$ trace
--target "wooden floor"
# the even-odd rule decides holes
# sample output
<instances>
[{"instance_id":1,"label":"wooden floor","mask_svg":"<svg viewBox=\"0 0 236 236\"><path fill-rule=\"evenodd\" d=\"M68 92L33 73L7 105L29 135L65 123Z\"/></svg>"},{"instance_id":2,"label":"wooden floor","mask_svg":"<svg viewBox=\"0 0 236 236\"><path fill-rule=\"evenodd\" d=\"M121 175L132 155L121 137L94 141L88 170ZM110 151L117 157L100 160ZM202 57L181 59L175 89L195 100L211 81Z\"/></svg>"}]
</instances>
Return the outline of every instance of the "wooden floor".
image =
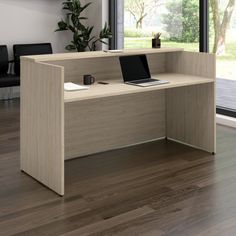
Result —
<instances>
[{"instance_id":1,"label":"wooden floor","mask_svg":"<svg viewBox=\"0 0 236 236\"><path fill-rule=\"evenodd\" d=\"M231 109L236 111L236 81L234 80L223 79L217 78L216 86L217 92L216 91L217 96L216 100L217 106Z\"/></svg>"},{"instance_id":2,"label":"wooden floor","mask_svg":"<svg viewBox=\"0 0 236 236\"><path fill-rule=\"evenodd\" d=\"M0 230L0 236L14 235L45 236L50 235L54 236L59 235L71 236L90 235L107 235L134 236L138 235L151 236L232 236L236 236L236 130L218 126L217 131L217 152L216 156L171 142L160 141L116 151L109 152L71 161L66 163L66 196L61 198L28 176L20 172L19 167L19 101L0 103Z\"/></svg>"}]
</instances>

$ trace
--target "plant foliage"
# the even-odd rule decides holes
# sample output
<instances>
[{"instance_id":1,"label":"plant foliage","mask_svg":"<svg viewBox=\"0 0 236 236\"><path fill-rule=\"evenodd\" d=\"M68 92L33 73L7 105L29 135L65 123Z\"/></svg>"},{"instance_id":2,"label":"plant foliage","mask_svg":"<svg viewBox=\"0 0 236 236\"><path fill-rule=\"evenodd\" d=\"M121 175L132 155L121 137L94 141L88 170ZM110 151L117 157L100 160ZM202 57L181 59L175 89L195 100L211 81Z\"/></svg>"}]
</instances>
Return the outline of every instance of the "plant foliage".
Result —
<instances>
[{"instance_id":1,"label":"plant foliage","mask_svg":"<svg viewBox=\"0 0 236 236\"><path fill-rule=\"evenodd\" d=\"M89 18L85 17L81 16L81 15L85 9L91 5L91 1L83 6L81 4L80 0L68 0L64 2L63 3L63 10L67 11L65 19L63 19L59 22L58 23L58 28L55 32L62 31L71 31L73 34L73 38L69 45L65 46L67 50L72 51L77 50L78 52L82 52L87 50L94 51L96 50L97 43L100 42L104 44L108 44L107 43L104 39L112 38L112 34L109 27L108 26L106 22L104 26L104 27L100 32L100 34L96 37L97 36L92 36L92 34L94 27L86 26L81 22L88 19Z\"/></svg>"},{"instance_id":2,"label":"plant foliage","mask_svg":"<svg viewBox=\"0 0 236 236\"><path fill-rule=\"evenodd\" d=\"M167 7L168 13L162 15L162 22L165 26L165 30L169 33L170 39L170 40L180 42L185 42L189 43L198 42L199 40L199 0L171 0L167 3Z\"/></svg>"}]
</instances>

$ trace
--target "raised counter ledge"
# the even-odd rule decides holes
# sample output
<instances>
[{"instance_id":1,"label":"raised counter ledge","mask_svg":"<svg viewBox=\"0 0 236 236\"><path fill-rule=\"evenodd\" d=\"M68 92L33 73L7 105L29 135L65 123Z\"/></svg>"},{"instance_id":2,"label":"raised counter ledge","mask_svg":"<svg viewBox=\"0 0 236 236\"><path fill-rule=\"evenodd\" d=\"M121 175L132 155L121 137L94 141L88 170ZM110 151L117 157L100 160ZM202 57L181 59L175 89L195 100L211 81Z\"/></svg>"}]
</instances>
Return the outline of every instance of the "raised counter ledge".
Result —
<instances>
[{"instance_id":1,"label":"raised counter ledge","mask_svg":"<svg viewBox=\"0 0 236 236\"><path fill-rule=\"evenodd\" d=\"M45 55L29 56L25 56L21 57L21 60L27 60L35 62L59 61L62 60L80 59L89 58L110 57L119 56L129 55L148 54L161 53L176 52L180 52L185 50L182 48L161 48L159 49L126 49L119 53L113 53L101 51L89 52L85 52L65 53L55 54Z\"/></svg>"}]
</instances>

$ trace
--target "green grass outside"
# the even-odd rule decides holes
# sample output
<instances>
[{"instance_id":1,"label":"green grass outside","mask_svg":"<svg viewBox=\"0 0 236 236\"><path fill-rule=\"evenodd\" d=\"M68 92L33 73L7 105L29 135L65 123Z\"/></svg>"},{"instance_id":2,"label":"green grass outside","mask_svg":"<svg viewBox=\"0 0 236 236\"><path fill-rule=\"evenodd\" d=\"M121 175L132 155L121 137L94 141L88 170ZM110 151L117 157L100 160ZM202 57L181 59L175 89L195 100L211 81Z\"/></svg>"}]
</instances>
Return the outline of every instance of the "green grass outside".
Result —
<instances>
[{"instance_id":1,"label":"green grass outside","mask_svg":"<svg viewBox=\"0 0 236 236\"><path fill-rule=\"evenodd\" d=\"M152 37L143 37L137 38L125 37L124 44L125 48L131 48L129 49L136 48L151 48L151 41ZM199 44L197 43L181 43L169 41L162 41L162 47L170 47L183 48L188 51L199 51ZM225 55L221 56L218 56L217 60L228 61L232 61L236 60L236 40L235 42L231 42L226 44L226 51ZM212 45L210 45L210 48L212 48Z\"/></svg>"}]
</instances>

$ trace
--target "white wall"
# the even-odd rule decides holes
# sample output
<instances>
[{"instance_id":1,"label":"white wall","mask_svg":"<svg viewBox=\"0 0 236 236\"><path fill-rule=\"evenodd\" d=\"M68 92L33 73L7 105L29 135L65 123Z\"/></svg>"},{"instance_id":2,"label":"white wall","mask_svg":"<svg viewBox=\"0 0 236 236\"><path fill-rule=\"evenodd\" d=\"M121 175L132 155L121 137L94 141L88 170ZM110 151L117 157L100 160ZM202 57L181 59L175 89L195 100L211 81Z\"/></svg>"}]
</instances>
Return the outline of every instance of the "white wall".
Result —
<instances>
[{"instance_id":1,"label":"white wall","mask_svg":"<svg viewBox=\"0 0 236 236\"><path fill-rule=\"evenodd\" d=\"M65 52L64 48L67 43L70 39L70 34L66 32L55 33L54 31L57 27L57 23L61 18L63 14L61 9L63 0L0 0L0 44L4 44L8 45L10 54L12 56L12 44L48 42L52 43L54 52Z\"/></svg>"},{"instance_id":2,"label":"white wall","mask_svg":"<svg viewBox=\"0 0 236 236\"><path fill-rule=\"evenodd\" d=\"M51 42L52 44L54 53L66 52L65 47L71 40L71 33L67 32L54 32L57 27L57 23L64 15L62 8L62 2L65 0L0 0L0 45L8 44L8 47L10 58L12 58L12 45L15 44L34 43ZM93 4L86 9L85 16L89 17L87 24L94 27L94 34L97 35L100 31L105 23L108 22L108 0L92 0ZM17 91L13 91L6 88L0 88L0 99L9 97L9 94L13 92L10 96L17 97L19 96L19 88L13 88L18 90ZM81 0L81 3L89 2L89 0ZM102 49L101 45L97 49Z\"/></svg>"},{"instance_id":3,"label":"white wall","mask_svg":"<svg viewBox=\"0 0 236 236\"><path fill-rule=\"evenodd\" d=\"M57 23L64 14L61 9L63 0L0 0L0 44L6 44L8 45L10 57L12 58L12 45L19 43L30 43L51 42L55 53L60 52L65 52L65 47L71 39L71 34L68 32L60 32L56 33L53 31L57 28ZM85 13L88 18L87 24L94 27L94 34L97 35L108 20L108 0L93 0L91 5L87 9ZM90 2L89 0L81 0L81 3ZM101 47L97 48L101 50Z\"/></svg>"},{"instance_id":4,"label":"white wall","mask_svg":"<svg viewBox=\"0 0 236 236\"><path fill-rule=\"evenodd\" d=\"M57 23L64 14L61 9L63 0L0 0L0 44L4 44L8 45L10 55L12 58L12 45L15 44L28 43L51 42L53 46L53 50L55 53L60 52L65 52L64 46L65 47L71 39L71 34L68 32L60 32L56 33L53 31L57 28ZM85 13L88 18L87 24L94 27L94 34L97 35L108 20L108 0L93 0L93 2L88 8ZM89 0L81 0L81 3L90 2ZM101 50L101 46L97 48Z\"/></svg>"}]
</instances>

